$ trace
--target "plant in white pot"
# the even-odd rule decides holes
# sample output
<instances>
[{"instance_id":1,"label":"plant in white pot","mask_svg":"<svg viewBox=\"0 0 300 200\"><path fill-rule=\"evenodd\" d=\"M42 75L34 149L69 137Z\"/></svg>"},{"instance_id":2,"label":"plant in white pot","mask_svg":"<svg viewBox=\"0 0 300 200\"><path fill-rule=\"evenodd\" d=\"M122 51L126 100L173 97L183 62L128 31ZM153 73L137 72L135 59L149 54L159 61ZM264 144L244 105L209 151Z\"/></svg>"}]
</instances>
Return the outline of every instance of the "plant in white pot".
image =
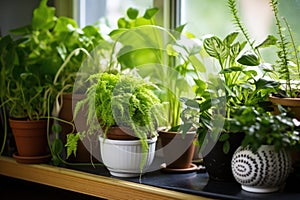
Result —
<instances>
[{"instance_id":1,"label":"plant in white pot","mask_svg":"<svg viewBox=\"0 0 300 200\"><path fill-rule=\"evenodd\" d=\"M157 129L161 115L161 103L157 96L153 93L154 85L136 76L128 74L122 74L115 72L104 72L97 74L91 75L90 79L94 80L94 84L90 86L87 92L87 97L78 103L75 110L75 116L77 111L83 104L89 103L87 120L88 130L84 134L99 134L100 146L100 151L103 162L113 176L126 177L138 176L146 172L148 167L150 166L154 158L157 135Z\"/></svg>"},{"instance_id":2,"label":"plant in white pot","mask_svg":"<svg viewBox=\"0 0 300 200\"><path fill-rule=\"evenodd\" d=\"M250 192L265 193L277 191L284 186L285 181L292 170L291 165L291 158L288 151L292 148L296 148L299 144L299 132L300 122L295 118L288 116L286 112L279 115L273 115L270 113L259 107L249 106L244 106L238 112L240 117L236 117L236 126L242 127L245 134L245 136L240 147L234 153L231 164L233 174L237 182L242 185L242 189Z\"/></svg>"}]
</instances>

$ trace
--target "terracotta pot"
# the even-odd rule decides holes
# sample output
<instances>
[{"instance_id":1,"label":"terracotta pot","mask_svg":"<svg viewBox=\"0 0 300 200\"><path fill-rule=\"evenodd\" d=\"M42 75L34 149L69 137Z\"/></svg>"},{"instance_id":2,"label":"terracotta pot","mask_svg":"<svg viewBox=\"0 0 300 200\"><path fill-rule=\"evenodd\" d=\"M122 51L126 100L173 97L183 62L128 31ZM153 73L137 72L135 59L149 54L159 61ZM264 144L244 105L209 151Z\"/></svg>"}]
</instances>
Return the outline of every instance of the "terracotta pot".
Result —
<instances>
[{"instance_id":1,"label":"terracotta pot","mask_svg":"<svg viewBox=\"0 0 300 200\"><path fill-rule=\"evenodd\" d=\"M183 139L182 134L175 132L159 131L159 137L161 140L162 147L163 149L164 159L166 163L166 167L172 169L187 169L191 167L194 154L195 146L194 142L196 139L196 133L194 132L188 132L184 138Z\"/></svg>"},{"instance_id":2,"label":"terracotta pot","mask_svg":"<svg viewBox=\"0 0 300 200\"><path fill-rule=\"evenodd\" d=\"M244 134L240 133L231 133L229 138L230 148L229 152L226 155L223 150L223 146L224 142L217 141L214 146L207 155L203 158L203 162L204 164L210 180L221 182L230 182L235 181L231 168L231 160L233 155L236 150L240 145L244 137Z\"/></svg>"},{"instance_id":3,"label":"terracotta pot","mask_svg":"<svg viewBox=\"0 0 300 200\"><path fill-rule=\"evenodd\" d=\"M280 113L280 111L278 109L277 105L280 105L288 107L290 110L290 111L294 113L296 119L300 120L300 98L282 98L271 96L270 95L269 100L275 105L274 108L274 113L275 115ZM300 174L300 152L297 150L292 150L291 152L292 164L296 173L299 174Z\"/></svg>"},{"instance_id":4,"label":"terracotta pot","mask_svg":"<svg viewBox=\"0 0 300 200\"><path fill-rule=\"evenodd\" d=\"M270 95L269 100L275 105L280 105L284 106L289 107L291 111L295 114L295 116L299 121L300 119L300 98L282 98L271 96ZM277 107L278 106L274 106L275 112L274 110L274 114L279 114L279 111Z\"/></svg>"},{"instance_id":5,"label":"terracotta pot","mask_svg":"<svg viewBox=\"0 0 300 200\"><path fill-rule=\"evenodd\" d=\"M9 119L10 126L12 130L13 135L15 139L17 149L18 153L18 156L28 157L35 156L43 156L49 154L49 149L47 139L47 120L36 120L32 121L26 120L17 120Z\"/></svg>"},{"instance_id":6,"label":"terracotta pot","mask_svg":"<svg viewBox=\"0 0 300 200\"><path fill-rule=\"evenodd\" d=\"M82 100L86 96L79 94L75 94L70 93L66 94L63 94L62 98L63 100L62 107L59 113L59 118L72 123L74 125L73 121L75 121L77 126L76 127L74 131L72 131L73 127L69 124L61 122L59 122L62 128L62 138L64 145L66 142L66 135L70 133L74 133L74 132L86 130L85 120L85 115L82 109L80 112L78 116L82 117L80 118L74 119L73 112L78 101Z\"/></svg>"},{"instance_id":7,"label":"terracotta pot","mask_svg":"<svg viewBox=\"0 0 300 200\"><path fill-rule=\"evenodd\" d=\"M86 119L86 112L87 108L85 109L80 109L78 115L74 119L73 112L77 103L81 100L85 98L85 95L68 93L69 94L63 94L63 102L62 107L59 114L59 118L72 123L75 127L75 130L72 132L73 128L70 124L59 122L62 128L62 133L61 137L62 137L63 144L66 144L67 138L67 134L70 134L87 130ZM99 149L99 142L97 137L92 139L91 143L86 137L83 141L79 140L77 145L77 149L76 156L72 155L68 158L68 162L76 162L83 163L91 161L91 152L93 155L93 163L100 159L100 154L97 150Z\"/></svg>"}]
</instances>

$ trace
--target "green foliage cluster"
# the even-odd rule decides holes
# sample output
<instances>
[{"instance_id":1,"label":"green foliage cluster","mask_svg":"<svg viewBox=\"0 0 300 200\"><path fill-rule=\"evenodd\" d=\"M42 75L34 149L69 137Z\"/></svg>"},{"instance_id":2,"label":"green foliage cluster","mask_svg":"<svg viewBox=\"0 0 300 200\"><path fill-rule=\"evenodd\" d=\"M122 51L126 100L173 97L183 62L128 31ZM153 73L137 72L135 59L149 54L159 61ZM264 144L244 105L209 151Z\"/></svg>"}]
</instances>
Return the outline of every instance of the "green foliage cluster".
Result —
<instances>
[{"instance_id":1,"label":"green foliage cluster","mask_svg":"<svg viewBox=\"0 0 300 200\"><path fill-rule=\"evenodd\" d=\"M47 117L49 109L48 106L52 107L54 99L56 98L57 94L63 91L72 91L73 84L76 76L76 73L89 52L103 39L98 29L94 26L86 26L81 30L73 19L65 17L55 17L55 8L47 6L47 0L43 0L38 7L34 10L31 24L11 31L12 35L8 35L0 39L1 59L1 92L0 94L2 103L6 105L9 111L11 117L19 118L38 119L42 117Z\"/></svg>"},{"instance_id":2,"label":"green foliage cluster","mask_svg":"<svg viewBox=\"0 0 300 200\"><path fill-rule=\"evenodd\" d=\"M87 90L87 98L78 103L75 110L75 115L82 106L86 104L90 105L88 109L88 114L87 121L92 128L95 121L93 119L96 114L97 121L104 130L104 137L110 127L115 126L125 127L131 129L134 133L136 137L144 140L152 137L156 135L156 131L160 121L161 113L161 104L159 98L152 92L155 88L153 85L142 79L132 75L126 74L116 74L104 72L102 73L91 75L90 79L97 81Z\"/></svg>"},{"instance_id":3,"label":"green foliage cluster","mask_svg":"<svg viewBox=\"0 0 300 200\"><path fill-rule=\"evenodd\" d=\"M238 115L236 117L237 120L235 125L242 128L242 130L245 134L245 137L242 142L243 147L249 146L255 153L261 145L274 145L276 151L285 148L292 148L299 145L300 137L300 122L286 113L282 113L278 115L274 115L267 111L261 108L252 106L242 106L237 112Z\"/></svg>"},{"instance_id":4,"label":"green foliage cluster","mask_svg":"<svg viewBox=\"0 0 300 200\"><path fill-rule=\"evenodd\" d=\"M232 121L236 121L235 117L240 115L235 111L245 105L254 105L266 107L266 109L272 105L268 100L269 95L277 90L279 86L278 81L268 80L264 78L265 74L270 71L266 69L253 68L260 64L259 57L254 53L244 50L248 41L236 41L239 33L237 31L229 34L222 40L216 36L205 38L203 45L206 52L209 56L217 60L220 67L219 76L220 74L220 80L213 80L210 87L216 91L219 89L213 87L222 85L224 89L225 93L220 94L215 98L220 100L215 103L223 102L225 110L225 122L220 140L224 142L223 151L228 152L230 147L229 140L229 135L235 127L232 125ZM204 137L199 136L202 145ZM216 105L211 105L213 109ZM241 133L243 130L239 129ZM211 137L215 139L215 136Z\"/></svg>"}]
</instances>

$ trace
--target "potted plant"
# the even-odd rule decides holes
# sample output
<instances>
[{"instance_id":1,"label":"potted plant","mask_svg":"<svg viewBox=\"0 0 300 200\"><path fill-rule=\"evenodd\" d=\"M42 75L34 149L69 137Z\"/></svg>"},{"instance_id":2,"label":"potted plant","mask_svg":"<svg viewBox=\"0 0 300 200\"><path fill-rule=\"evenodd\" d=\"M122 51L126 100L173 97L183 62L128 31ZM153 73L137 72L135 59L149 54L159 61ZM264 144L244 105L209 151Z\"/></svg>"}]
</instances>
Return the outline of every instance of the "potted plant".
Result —
<instances>
[{"instance_id":1,"label":"potted plant","mask_svg":"<svg viewBox=\"0 0 300 200\"><path fill-rule=\"evenodd\" d=\"M276 44L277 50L278 59L274 65L275 72L277 76L282 83L282 89L270 96L270 100L276 105L280 105L288 108L294 113L296 118L300 120L300 103L298 93L299 95L299 82L300 78L299 67L299 59L297 46L291 29L286 18L280 16L278 8L278 4L279 4L277 0L270 0L270 5L273 11L277 29L278 37L279 37ZM281 111L277 109L277 113Z\"/></svg>"},{"instance_id":2,"label":"potted plant","mask_svg":"<svg viewBox=\"0 0 300 200\"><path fill-rule=\"evenodd\" d=\"M43 162L48 161L51 156L47 140L47 131L49 128L50 120L46 120L50 115L53 103L54 93L51 86L53 77L59 66L59 60L53 55L53 51L51 47L47 46L49 41L45 38L49 32L49 29L53 27L53 23L48 23L49 18L54 16L54 9L49 9L45 18L43 9L46 5L46 1L42 1L39 10L35 10L31 25L12 31L16 34L21 34L16 39L12 39L9 35L1 39L8 49L2 52L1 56L3 59L1 65L2 77L1 88L3 88L5 93L1 94L3 108L8 110L9 116L9 121L13 134L15 138L18 152L13 156L20 162ZM33 144L29 144L30 139L20 140L18 139L24 139L25 136L35 140ZM34 135L34 130L30 130L31 125L28 124L33 124L36 128L36 135ZM21 142L25 142L25 149L20 146ZM25 128L25 133L20 132Z\"/></svg>"},{"instance_id":3,"label":"potted plant","mask_svg":"<svg viewBox=\"0 0 300 200\"><path fill-rule=\"evenodd\" d=\"M4 110L8 110L10 120L13 124L18 123L13 119L22 119L22 121L32 121L33 124L41 120L45 129L44 133L50 132L50 118L52 118L52 112L55 100L60 93L70 87L70 81L74 67L72 68L71 72L63 74L65 78L63 81L59 76L69 68L76 65L83 56L82 54L73 59L67 56L71 50L78 47L78 41L76 41L78 30L70 30L71 27L76 27L75 21L64 17L59 18L55 17L55 9L47 6L47 1L43 0L38 7L34 10L31 24L30 25L10 31L17 39L12 39L11 35L1 38L1 74L2 78L1 87L1 100ZM48 152L38 153L40 156L44 156L48 159L50 157L46 133L41 143ZM27 156L25 154L20 156ZM48 137L49 146L50 142Z\"/></svg>"},{"instance_id":4,"label":"potted plant","mask_svg":"<svg viewBox=\"0 0 300 200\"><path fill-rule=\"evenodd\" d=\"M212 104L212 111L215 112L215 107L223 106L223 113L220 113L220 117L223 116L224 126L218 131L208 131L210 136L206 139L202 133L199 143L206 147L203 150L205 156L203 160L209 175L211 179L219 181L234 181L230 166L231 159L234 152L241 142L244 134L242 129L237 129L232 123L237 116L235 111L245 105L259 105L272 110L272 106L268 99L270 94L278 90L280 84L276 81L269 79L271 70L264 64L259 49L272 45L274 41L270 37L261 43L255 46L254 42L250 39L246 29L239 18L235 0L228 0L228 6L233 16L234 23L238 26L245 39L238 38L239 32L234 32L229 34L222 40L215 36L208 37L203 40L203 46L206 53L211 57L216 59L220 77L214 80L210 81L209 86L214 91L218 91L220 87L224 90L215 97L217 103ZM211 125L209 127L215 127Z\"/></svg>"},{"instance_id":5,"label":"potted plant","mask_svg":"<svg viewBox=\"0 0 300 200\"><path fill-rule=\"evenodd\" d=\"M163 167L164 170L183 170L187 171L196 169L196 167L191 161L194 154L194 143L196 136L196 131L190 132L186 131L182 134L175 134L183 131L178 129L180 124L180 114L182 111L182 104L180 100L181 95L186 95L188 90L192 91L192 86L188 84L186 75L192 71L189 65L194 64L199 60L194 55L199 50L193 41L193 48L189 49L175 40L187 41L187 38L182 37L181 32L184 26L178 27L175 31L171 31L157 25L154 17L158 10L157 8L147 9L142 17L138 17L137 10L130 8L127 12L127 18L120 18L118 22L119 29L112 31L110 35L117 38L116 41L122 45L120 49L117 53L117 60L120 65L121 70L135 69L143 78L150 80L160 88L158 96L162 101L164 105L166 122L164 126L165 130L160 129L159 134L159 152L163 151L166 167ZM179 157L189 160L183 164L177 165L169 165ZM167 142L163 139L165 135L169 135ZM185 155L181 156L185 152L189 152L190 156ZM178 144L174 141L183 142L183 144ZM169 141L173 141L168 145ZM167 132L173 132L170 134Z\"/></svg>"},{"instance_id":6,"label":"potted plant","mask_svg":"<svg viewBox=\"0 0 300 200\"><path fill-rule=\"evenodd\" d=\"M239 117L236 117L236 125L242 127L245 134L245 136L240 147L235 152L232 159L232 171L236 181L242 185L242 189L250 192L265 193L277 191L282 187L286 179L291 172L291 158L288 152L291 148L295 148L299 143L299 121L295 118L288 116L288 113L282 113L278 115L273 115L269 112L259 107L251 106L245 106L238 111Z\"/></svg>"},{"instance_id":7,"label":"potted plant","mask_svg":"<svg viewBox=\"0 0 300 200\"><path fill-rule=\"evenodd\" d=\"M256 52L257 56L258 54L262 62L263 60L258 49L272 46L276 47L278 59L274 65L273 63L272 72L270 78L279 82L280 86L274 91L270 94L269 99L274 105L274 109L273 113L278 114L281 112L286 112L286 109L293 113L296 118L299 119L299 98L297 97L299 81L299 62L297 46L293 36L291 28L285 18L281 18L278 8L278 0L270 0L270 5L273 11L278 35L278 40L274 35L269 35L265 41L259 45L254 46L254 42L250 40L246 30L243 26L239 17L236 7L235 0L229 0L228 2L232 13L233 13L235 24L237 24L239 29L250 44L252 50ZM299 156L296 150L293 154L293 165L296 169L299 162Z\"/></svg>"},{"instance_id":8,"label":"potted plant","mask_svg":"<svg viewBox=\"0 0 300 200\"><path fill-rule=\"evenodd\" d=\"M146 172L154 158L155 146L157 138L157 130L161 115L161 104L159 99L152 91L156 87L143 79L129 74L122 74L115 71L109 71L96 74L90 76L94 83L88 89L86 98L78 103L75 112L83 105L88 103L88 113L87 118L88 130L81 134L95 134L99 136L102 160L104 164L109 170L112 175L122 177L127 177L138 176Z\"/></svg>"},{"instance_id":9,"label":"potted plant","mask_svg":"<svg viewBox=\"0 0 300 200\"><path fill-rule=\"evenodd\" d=\"M133 28L150 24L155 24L155 19L154 17L158 9L154 8L147 9L142 17L139 17L139 11L134 8L128 8L126 13L126 17L122 17L117 21L118 28L113 30L109 33L110 41L100 40L102 41L94 41L97 37L94 36L93 32L88 32L82 37L85 38L90 37L92 41L86 44L93 44L94 48L89 54L88 58L86 58L82 64L82 69L80 69L76 75L76 79L75 84L73 88L73 95L68 94L68 96L64 95L65 98L63 100L69 107L61 107L61 111L70 110L70 106L66 101L73 101L73 108L75 108L77 102L85 96L84 91L88 88L91 83L87 84L86 80L90 74L96 73L100 70L101 71L106 68L104 61L110 55L114 55L114 45L123 41L118 41L120 35L128 30ZM69 143L66 144L68 150L67 157L71 155L71 151L78 151L77 147L79 148L82 146L89 146L89 151L95 155L95 148L98 148L97 144L91 146L90 143L95 139L86 137L81 137L81 139L85 141L78 140L80 134L77 134L75 129L75 133L68 135L69 139ZM125 55L121 53L117 55L117 63L119 63L121 67L121 70L132 69L136 65L137 58L134 51L132 52L127 52L128 54L124 53ZM81 117L77 119L73 119L76 126L78 133L86 130L86 125L82 123L83 119ZM127 41L128 46L124 44L120 52L126 52L126 50L133 42ZM79 116L84 116L87 114L82 110L81 114L76 115ZM75 145L72 141L78 141L80 145ZM113 62L108 61L107 65L111 65ZM143 53L146 56L141 60L147 60L147 56ZM61 78L65 77L64 74L59 75ZM64 112L60 112L62 117ZM80 155L76 154L77 159ZM69 130L73 128L70 125ZM98 159L101 157L97 156L95 157ZM137 50L140 52L144 50Z\"/></svg>"}]
</instances>

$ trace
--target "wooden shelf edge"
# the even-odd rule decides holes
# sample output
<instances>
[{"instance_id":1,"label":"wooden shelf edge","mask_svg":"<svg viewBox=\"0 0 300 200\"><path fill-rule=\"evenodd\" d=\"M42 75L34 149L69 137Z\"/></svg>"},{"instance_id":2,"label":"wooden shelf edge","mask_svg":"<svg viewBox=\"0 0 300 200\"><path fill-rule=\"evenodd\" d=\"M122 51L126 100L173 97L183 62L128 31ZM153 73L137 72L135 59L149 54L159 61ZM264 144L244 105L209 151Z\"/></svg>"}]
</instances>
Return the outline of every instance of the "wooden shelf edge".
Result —
<instances>
[{"instance_id":1,"label":"wooden shelf edge","mask_svg":"<svg viewBox=\"0 0 300 200\"><path fill-rule=\"evenodd\" d=\"M137 199L135 200L142 199L187 199L191 200L196 199L209 199L207 198L188 194L155 187L107 177L92 174L74 170L43 164L18 164L13 158L2 156L0 156L0 174L11 177L43 184L68 190L103 198L108 199Z\"/></svg>"}]
</instances>

